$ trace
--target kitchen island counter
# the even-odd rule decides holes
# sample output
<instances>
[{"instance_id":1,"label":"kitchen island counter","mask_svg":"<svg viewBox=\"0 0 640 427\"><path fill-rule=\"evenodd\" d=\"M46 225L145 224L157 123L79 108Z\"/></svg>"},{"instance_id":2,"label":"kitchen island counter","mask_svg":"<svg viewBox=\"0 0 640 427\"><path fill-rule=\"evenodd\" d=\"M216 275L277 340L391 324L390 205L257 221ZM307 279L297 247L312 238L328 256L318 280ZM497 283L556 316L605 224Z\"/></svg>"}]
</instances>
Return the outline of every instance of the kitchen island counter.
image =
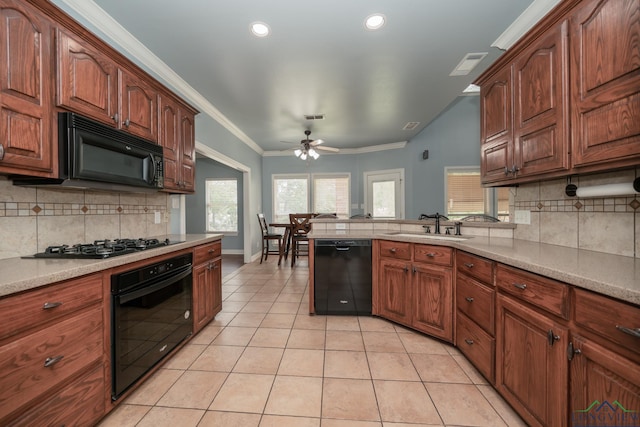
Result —
<instances>
[{"instance_id":1,"label":"kitchen island counter","mask_svg":"<svg viewBox=\"0 0 640 427\"><path fill-rule=\"evenodd\" d=\"M163 241L166 237L172 242L177 242L169 245L128 254L102 259L90 259L16 258L0 259L0 297L4 296L96 272L143 260L222 239L223 234L187 234L162 236Z\"/></svg>"},{"instance_id":2,"label":"kitchen island counter","mask_svg":"<svg viewBox=\"0 0 640 427\"><path fill-rule=\"evenodd\" d=\"M369 230L362 229L348 230L313 230L308 237L314 239L360 239L365 238L390 240L452 247L499 262L567 283L585 289L635 304L640 305L640 259L586 250L502 237L466 236L467 240L440 240L424 237L424 233L399 232L397 229L389 230L378 228Z\"/></svg>"}]
</instances>

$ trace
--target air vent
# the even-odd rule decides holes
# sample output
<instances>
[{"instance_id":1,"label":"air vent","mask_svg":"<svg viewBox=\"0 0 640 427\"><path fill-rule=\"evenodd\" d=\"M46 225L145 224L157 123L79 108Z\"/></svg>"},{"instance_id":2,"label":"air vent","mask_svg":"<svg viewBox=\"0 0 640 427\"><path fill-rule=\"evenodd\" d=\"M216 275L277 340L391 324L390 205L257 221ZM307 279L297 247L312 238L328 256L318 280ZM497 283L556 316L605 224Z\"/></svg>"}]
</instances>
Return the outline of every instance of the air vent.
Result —
<instances>
[{"instance_id":1,"label":"air vent","mask_svg":"<svg viewBox=\"0 0 640 427\"><path fill-rule=\"evenodd\" d=\"M419 126L420 122L409 122L401 129L406 130L413 130Z\"/></svg>"},{"instance_id":2,"label":"air vent","mask_svg":"<svg viewBox=\"0 0 640 427\"><path fill-rule=\"evenodd\" d=\"M325 115L323 114L316 114L312 115L306 115L304 116L306 120L323 120L325 119Z\"/></svg>"},{"instance_id":3,"label":"air vent","mask_svg":"<svg viewBox=\"0 0 640 427\"><path fill-rule=\"evenodd\" d=\"M468 53L454 69L450 74L450 76L461 76L469 74L481 61L489 53L483 52L478 53Z\"/></svg>"}]
</instances>

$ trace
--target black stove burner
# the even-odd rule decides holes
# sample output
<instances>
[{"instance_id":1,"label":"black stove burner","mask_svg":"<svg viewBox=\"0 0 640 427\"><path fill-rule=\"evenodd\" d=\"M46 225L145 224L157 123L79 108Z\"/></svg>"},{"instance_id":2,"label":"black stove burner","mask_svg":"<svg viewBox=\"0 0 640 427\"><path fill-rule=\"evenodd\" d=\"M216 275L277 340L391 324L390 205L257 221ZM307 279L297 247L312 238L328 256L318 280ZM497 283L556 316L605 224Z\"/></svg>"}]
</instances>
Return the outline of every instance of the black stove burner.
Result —
<instances>
[{"instance_id":1,"label":"black stove burner","mask_svg":"<svg viewBox=\"0 0 640 427\"><path fill-rule=\"evenodd\" d=\"M39 258L78 258L99 259L128 254L143 250L170 245L169 239L164 240L139 238L140 239L120 239L110 240L108 239L95 241L91 244L83 244L52 246L47 247L44 252L35 254L34 257Z\"/></svg>"}]
</instances>

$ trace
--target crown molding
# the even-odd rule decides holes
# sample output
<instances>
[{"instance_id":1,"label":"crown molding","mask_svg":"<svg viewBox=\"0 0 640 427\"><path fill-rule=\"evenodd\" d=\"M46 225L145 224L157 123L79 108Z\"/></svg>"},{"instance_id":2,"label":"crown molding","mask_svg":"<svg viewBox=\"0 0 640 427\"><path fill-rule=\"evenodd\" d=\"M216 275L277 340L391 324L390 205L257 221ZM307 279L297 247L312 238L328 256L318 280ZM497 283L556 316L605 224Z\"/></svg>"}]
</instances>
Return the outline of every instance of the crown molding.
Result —
<instances>
[{"instance_id":1,"label":"crown molding","mask_svg":"<svg viewBox=\"0 0 640 427\"><path fill-rule=\"evenodd\" d=\"M339 153L329 152L320 152L321 156L329 155L348 154L359 154L391 150L405 148L407 141L398 142L364 147L349 149L345 149L341 148ZM266 151L263 153L263 157L279 157L290 156L292 153L292 151L286 150L276 150L274 151Z\"/></svg>"},{"instance_id":2,"label":"crown molding","mask_svg":"<svg viewBox=\"0 0 640 427\"><path fill-rule=\"evenodd\" d=\"M176 91L188 102L217 122L248 146L261 155L265 152L260 146L243 132L202 95L192 87L121 25L94 2L90 0L59 0L100 31L112 41L112 47L127 53L144 65L162 80Z\"/></svg>"},{"instance_id":3,"label":"crown molding","mask_svg":"<svg viewBox=\"0 0 640 427\"><path fill-rule=\"evenodd\" d=\"M490 46L503 50L507 50L539 21L562 0L535 0L525 10Z\"/></svg>"}]
</instances>

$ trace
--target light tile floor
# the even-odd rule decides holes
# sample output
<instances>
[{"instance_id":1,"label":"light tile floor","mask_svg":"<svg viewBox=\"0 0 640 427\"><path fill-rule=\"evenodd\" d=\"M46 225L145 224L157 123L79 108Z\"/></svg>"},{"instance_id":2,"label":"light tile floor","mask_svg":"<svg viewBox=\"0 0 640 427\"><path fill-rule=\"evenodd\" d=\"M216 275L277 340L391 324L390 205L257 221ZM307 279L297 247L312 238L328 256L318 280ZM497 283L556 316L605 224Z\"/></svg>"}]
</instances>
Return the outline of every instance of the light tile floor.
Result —
<instances>
[{"instance_id":1,"label":"light tile floor","mask_svg":"<svg viewBox=\"0 0 640 427\"><path fill-rule=\"evenodd\" d=\"M174 357L102 421L101 427L117 426L186 427L192 426L283 427L356 427L483 426L489 427L526 425L454 347L379 318L348 316L308 316L308 264L304 260L292 268L285 263L279 268L275 259L268 262L247 264L223 278L223 309L216 319L196 336Z\"/></svg>"}]
</instances>

